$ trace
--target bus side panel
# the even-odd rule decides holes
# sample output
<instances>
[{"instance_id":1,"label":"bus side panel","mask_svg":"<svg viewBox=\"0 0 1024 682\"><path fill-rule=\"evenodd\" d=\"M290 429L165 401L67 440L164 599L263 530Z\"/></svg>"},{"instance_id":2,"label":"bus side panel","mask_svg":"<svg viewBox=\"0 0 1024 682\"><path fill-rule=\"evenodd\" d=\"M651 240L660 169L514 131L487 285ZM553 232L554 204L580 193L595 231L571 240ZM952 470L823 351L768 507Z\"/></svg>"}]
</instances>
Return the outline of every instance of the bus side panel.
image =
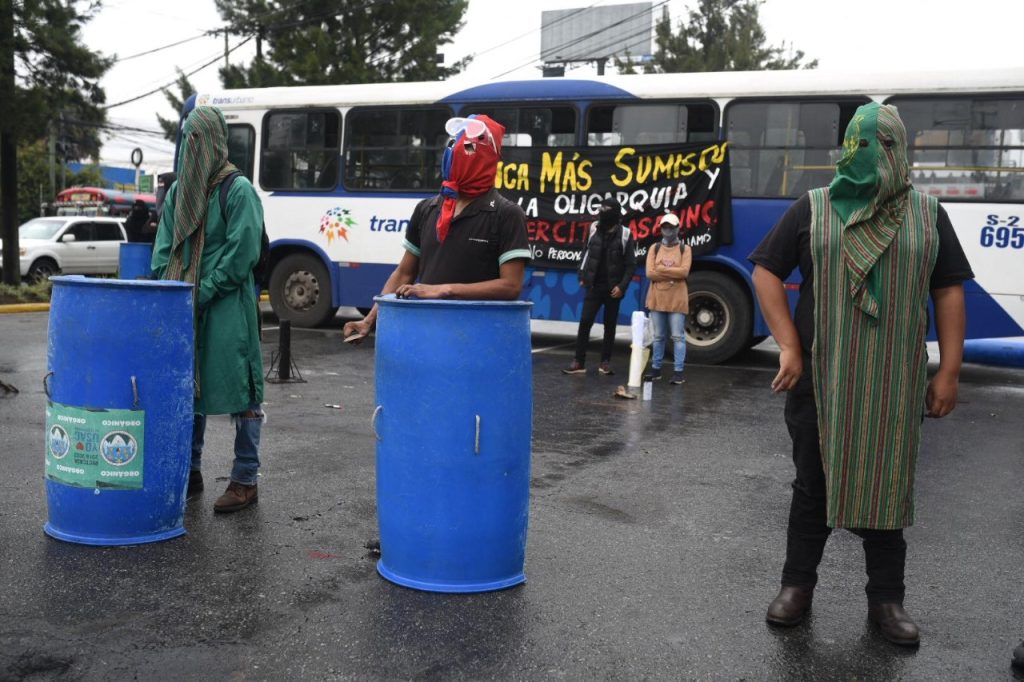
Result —
<instances>
[{"instance_id":1,"label":"bus side panel","mask_svg":"<svg viewBox=\"0 0 1024 682\"><path fill-rule=\"evenodd\" d=\"M531 316L533 319L569 322L579 322L584 296L584 292L580 286L576 269L533 268L528 266L521 299L532 302ZM636 274L621 302L617 325L630 325L633 312L643 307L641 295L646 292L643 279ZM597 319L597 323L603 323L603 308Z\"/></svg>"},{"instance_id":2,"label":"bus side panel","mask_svg":"<svg viewBox=\"0 0 1024 682\"><path fill-rule=\"evenodd\" d=\"M334 306L350 306L360 308L372 307L374 297L379 295L384 285L394 270L396 266L392 264L362 263L340 264L334 261L331 265L332 285L332 300Z\"/></svg>"}]
</instances>

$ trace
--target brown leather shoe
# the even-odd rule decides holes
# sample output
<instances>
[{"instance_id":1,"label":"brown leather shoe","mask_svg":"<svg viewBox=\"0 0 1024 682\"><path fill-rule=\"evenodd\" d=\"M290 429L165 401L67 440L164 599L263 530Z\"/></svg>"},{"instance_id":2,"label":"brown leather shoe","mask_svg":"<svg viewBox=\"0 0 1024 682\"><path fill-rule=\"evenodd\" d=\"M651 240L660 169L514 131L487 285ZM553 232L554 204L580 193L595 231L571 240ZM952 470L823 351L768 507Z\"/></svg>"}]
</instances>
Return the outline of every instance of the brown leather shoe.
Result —
<instances>
[{"instance_id":1,"label":"brown leather shoe","mask_svg":"<svg viewBox=\"0 0 1024 682\"><path fill-rule=\"evenodd\" d=\"M766 622L772 625L787 627L798 625L803 621L810 609L813 596L813 588L794 586L782 586L779 593L769 606L766 615Z\"/></svg>"},{"instance_id":2,"label":"brown leather shoe","mask_svg":"<svg viewBox=\"0 0 1024 682\"><path fill-rule=\"evenodd\" d=\"M226 490L214 503L214 511L219 513L234 512L245 508L257 502L258 496L257 489L257 485L245 485L237 482L231 481Z\"/></svg>"},{"instance_id":3,"label":"brown leather shoe","mask_svg":"<svg viewBox=\"0 0 1024 682\"><path fill-rule=\"evenodd\" d=\"M885 639L892 643L902 646L917 646L920 640L918 627L900 604L895 603L869 604L869 620L877 626Z\"/></svg>"}]
</instances>

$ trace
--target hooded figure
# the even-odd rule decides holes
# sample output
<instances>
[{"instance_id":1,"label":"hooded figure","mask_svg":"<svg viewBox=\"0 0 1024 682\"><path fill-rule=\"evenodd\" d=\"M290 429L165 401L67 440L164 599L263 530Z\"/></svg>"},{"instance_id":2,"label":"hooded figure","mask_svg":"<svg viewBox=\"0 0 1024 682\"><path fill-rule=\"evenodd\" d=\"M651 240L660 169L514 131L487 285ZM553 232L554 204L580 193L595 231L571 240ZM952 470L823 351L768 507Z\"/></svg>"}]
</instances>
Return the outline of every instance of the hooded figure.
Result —
<instances>
[{"instance_id":1,"label":"hooded figure","mask_svg":"<svg viewBox=\"0 0 1024 682\"><path fill-rule=\"evenodd\" d=\"M214 107L198 107L190 113L184 124L176 181L167 193L154 246L152 265L156 277L195 283L196 386L192 468L187 492L191 496L204 488L199 470L206 414L233 414L236 420L235 459L228 491L215 502L214 511L236 511L256 501L256 478L259 465L258 452L264 387L255 283L252 270L260 255L263 219L262 205L250 181L240 176L231 184L223 213L220 204L219 183L236 169L227 159L227 125L222 113Z\"/></svg>"},{"instance_id":2,"label":"hooded figure","mask_svg":"<svg viewBox=\"0 0 1024 682\"><path fill-rule=\"evenodd\" d=\"M489 192L494 186L505 128L485 115L474 115L466 119L453 119L449 122L452 128L449 132L453 137L442 158L442 184L441 193L444 199L436 225L438 240L443 243L447 236L455 210L456 198L474 198Z\"/></svg>"},{"instance_id":3,"label":"hooded figure","mask_svg":"<svg viewBox=\"0 0 1024 682\"><path fill-rule=\"evenodd\" d=\"M859 107L849 124L835 178L829 187L811 191L811 250L815 271L815 341L813 351L813 374L824 467L828 485L828 523L833 527L895 529L914 524L913 484L927 380L925 339L930 278L938 254L937 199L911 190L905 129L894 107L873 103Z\"/></svg>"}]
</instances>

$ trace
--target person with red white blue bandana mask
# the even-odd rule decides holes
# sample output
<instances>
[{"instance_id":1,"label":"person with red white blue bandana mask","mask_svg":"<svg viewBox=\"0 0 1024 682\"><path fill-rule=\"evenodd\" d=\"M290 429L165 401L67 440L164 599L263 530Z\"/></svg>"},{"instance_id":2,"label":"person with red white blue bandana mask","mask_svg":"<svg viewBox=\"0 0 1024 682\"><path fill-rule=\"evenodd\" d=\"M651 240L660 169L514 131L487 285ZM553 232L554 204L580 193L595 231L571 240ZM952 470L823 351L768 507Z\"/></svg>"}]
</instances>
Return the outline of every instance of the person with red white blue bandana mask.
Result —
<instances>
[{"instance_id":1,"label":"person with red white blue bandana mask","mask_svg":"<svg viewBox=\"0 0 1024 682\"><path fill-rule=\"evenodd\" d=\"M450 139L442 161L442 188L438 195L420 202L414 210L405 236L403 257L383 287L381 295L394 293L399 297L430 299L515 300L520 296L526 264L530 257L524 212L519 206L500 195L494 186L505 127L485 115L451 118L445 127ZM346 323L343 332L345 339L360 338L371 332L376 323L377 305L363 319Z\"/></svg>"}]
</instances>

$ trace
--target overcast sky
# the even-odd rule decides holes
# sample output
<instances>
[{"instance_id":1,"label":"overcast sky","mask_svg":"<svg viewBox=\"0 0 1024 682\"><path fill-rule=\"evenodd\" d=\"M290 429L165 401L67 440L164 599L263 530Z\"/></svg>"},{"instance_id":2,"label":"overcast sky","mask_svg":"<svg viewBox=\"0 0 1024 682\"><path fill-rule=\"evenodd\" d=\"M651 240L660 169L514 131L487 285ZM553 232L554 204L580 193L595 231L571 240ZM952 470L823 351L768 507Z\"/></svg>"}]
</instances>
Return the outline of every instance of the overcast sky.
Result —
<instances>
[{"instance_id":1,"label":"overcast sky","mask_svg":"<svg viewBox=\"0 0 1024 682\"><path fill-rule=\"evenodd\" d=\"M1024 69L1024 41L1020 34L1024 19L1024 0L862 0L856 3L833 0L766 0L761 8L761 20L771 44L786 43L819 60L819 69L834 71L936 70L1017 66ZM518 0L510 3L470 0L464 27L453 43L443 48L447 64L476 53L476 59L460 79L481 82L496 79L539 77L541 11L618 4L620 0ZM83 31L89 47L122 58L196 36L222 25L212 0L107 0L97 17ZM146 56L119 61L101 82L112 105L174 81L176 65L187 72L216 59L214 64L190 77L200 92L220 89L217 67L223 64L224 38L207 36ZM103 163L127 166L130 150L137 145L145 151L144 169L160 171L170 169L173 147L154 136L130 132L105 143ZM172 112L162 94L158 93L132 103L110 109L111 122L157 131L156 112L171 118ZM251 42L229 55L232 62L249 63L255 51ZM691 2L670 0L666 4L675 20L684 17ZM593 67L584 66L567 72L569 76L593 76Z\"/></svg>"}]
</instances>

